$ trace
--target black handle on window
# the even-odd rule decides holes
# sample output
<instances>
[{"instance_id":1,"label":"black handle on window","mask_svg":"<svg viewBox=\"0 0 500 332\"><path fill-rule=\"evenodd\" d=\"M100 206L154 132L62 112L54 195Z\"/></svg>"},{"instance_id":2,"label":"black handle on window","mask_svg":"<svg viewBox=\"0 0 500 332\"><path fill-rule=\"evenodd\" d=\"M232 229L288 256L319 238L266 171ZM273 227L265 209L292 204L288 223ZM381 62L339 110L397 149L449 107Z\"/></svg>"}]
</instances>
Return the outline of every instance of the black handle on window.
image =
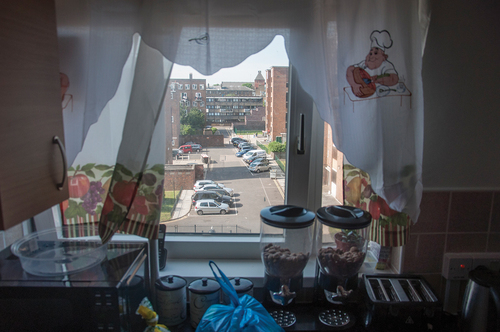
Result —
<instances>
[{"instance_id":1,"label":"black handle on window","mask_svg":"<svg viewBox=\"0 0 500 332\"><path fill-rule=\"evenodd\" d=\"M304 125L305 127L304 121L305 117L303 113L300 113L300 129L297 147L297 154L304 154L305 152L304 132Z\"/></svg>"},{"instance_id":2,"label":"black handle on window","mask_svg":"<svg viewBox=\"0 0 500 332\"><path fill-rule=\"evenodd\" d=\"M63 175L62 182L57 184L56 185L56 186L58 190L62 190L64 188L64 184L66 180L67 170L66 155L64 146L62 142L58 136L54 136L53 139L53 144L58 144L59 148L61 152L63 163Z\"/></svg>"}]
</instances>

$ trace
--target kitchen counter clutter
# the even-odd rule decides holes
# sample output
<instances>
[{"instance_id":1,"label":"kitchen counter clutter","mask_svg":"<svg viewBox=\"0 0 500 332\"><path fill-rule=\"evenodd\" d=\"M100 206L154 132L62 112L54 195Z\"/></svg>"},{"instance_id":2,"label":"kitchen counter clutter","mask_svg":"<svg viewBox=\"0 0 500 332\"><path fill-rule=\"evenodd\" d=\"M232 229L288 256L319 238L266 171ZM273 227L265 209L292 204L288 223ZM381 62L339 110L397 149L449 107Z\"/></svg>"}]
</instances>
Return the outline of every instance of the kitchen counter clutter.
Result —
<instances>
[{"instance_id":1,"label":"kitchen counter clutter","mask_svg":"<svg viewBox=\"0 0 500 332\"><path fill-rule=\"evenodd\" d=\"M413 310L407 305L386 307L387 312L383 314L383 310L373 308L365 288L363 278L358 279L359 286L356 292L346 305L333 305L317 294L313 296L318 299L310 303L299 303L293 302L286 307L275 305L268 297L264 288L255 288L254 297L261 302L269 312L283 310L285 315L287 311L293 311L296 317L296 322L292 326L283 328L287 331L327 331L380 332L403 331L407 332L434 331L440 331L449 332L458 330L458 317L442 312L439 305L430 310ZM351 321L343 327L333 327L325 325L320 321L319 313L328 309L334 310L338 308L349 313ZM168 326L172 332L191 332L196 330L190 325L189 312L186 321L176 326ZM313 289L306 289L310 293L314 293Z\"/></svg>"}]
</instances>

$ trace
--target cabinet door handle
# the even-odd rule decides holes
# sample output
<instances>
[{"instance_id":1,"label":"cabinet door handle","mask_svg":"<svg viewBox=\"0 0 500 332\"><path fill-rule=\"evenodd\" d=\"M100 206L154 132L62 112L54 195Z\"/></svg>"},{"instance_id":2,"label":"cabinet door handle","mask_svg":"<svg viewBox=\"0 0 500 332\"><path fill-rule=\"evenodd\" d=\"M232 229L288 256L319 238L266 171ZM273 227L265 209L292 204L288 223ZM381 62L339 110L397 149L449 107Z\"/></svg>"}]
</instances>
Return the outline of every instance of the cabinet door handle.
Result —
<instances>
[{"instance_id":1,"label":"cabinet door handle","mask_svg":"<svg viewBox=\"0 0 500 332\"><path fill-rule=\"evenodd\" d=\"M57 184L56 185L58 190L62 190L64 188L64 184L66 180L67 170L66 156L65 149L62 142L59 138L58 136L54 136L53 139L53 144L58 144L62 156L63 164L63 175L62 182Z\"/></svg>"}]
</instances>

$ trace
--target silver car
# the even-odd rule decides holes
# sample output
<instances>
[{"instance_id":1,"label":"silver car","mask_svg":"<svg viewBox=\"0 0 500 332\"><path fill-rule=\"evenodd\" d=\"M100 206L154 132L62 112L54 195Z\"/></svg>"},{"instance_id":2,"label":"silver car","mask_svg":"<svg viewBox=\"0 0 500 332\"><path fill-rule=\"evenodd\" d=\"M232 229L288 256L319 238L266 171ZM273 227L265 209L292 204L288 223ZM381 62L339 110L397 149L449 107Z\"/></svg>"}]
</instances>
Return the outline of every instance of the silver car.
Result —
<instances>
[{"instance_id":1,"label":"silver car","mask_svg":"<svg viewBox=\"0 0 500 332\"><path fill-rule=\"evenodd\" d=\"M212 199L204 199L196 201L195 210L198 215L209 214L225 214L229 211L229 207L228 204L223 203L219 203Z\"/></svg>"},{"instance_id":2,"label":"silver car","mask_svg":"<svg viewBox=\"0 0 500 332\"><path fill-rule=\"evenodd\" d=\"M191 146L193 151L198 152L202 150L203 149L202 145L198 144L192 144Z\"/></svg>"},{"instance_id":3,"label":"silver car","mask_svg":"<svg viewBox=\"0 0 500 332\"><path fill-rule=\"evenodd\" d=\"M259 173L262 171L269 171L271 168L272 167L268 164L270 163L262 162L254 162L250 164L248 168L250 171Z\"/></svg>"},{"instance_id":4,"label":"silver car","mask_svg":"<svg viewBox=\"0 0 500 332\"><path fill-rule=\"evenodd\" d=\"M207 184L202 187L198 189L195 189L195 193L196 192L200 190L209 190L218 189L222 189L227 190L225 191L229 193L229 196L234 196L234 192L233 189L226 187L223 185L219 183L215 184Z\"/></svg>"}]
</instances>

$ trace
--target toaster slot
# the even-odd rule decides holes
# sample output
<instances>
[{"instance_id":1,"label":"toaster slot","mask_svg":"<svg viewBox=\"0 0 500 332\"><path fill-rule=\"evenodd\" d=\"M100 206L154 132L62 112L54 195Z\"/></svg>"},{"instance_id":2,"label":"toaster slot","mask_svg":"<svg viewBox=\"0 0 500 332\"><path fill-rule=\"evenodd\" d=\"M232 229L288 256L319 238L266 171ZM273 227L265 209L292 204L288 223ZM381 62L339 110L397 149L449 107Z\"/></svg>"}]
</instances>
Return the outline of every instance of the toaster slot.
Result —
<instances>
[{"instance_id":1,"label":"toaster slot","mask_svg":"<svg viewBox=\"0 0 500 332\"><path fill-rule=\"evenodd\" d=\"M399 280L400 284L402 287L405 293L411 302L422 302L422 298L418 293L415 288L410 282L410 281L406 279L401 279L403 280Z\"/></svg>"},{"instance_id":2,"label":"toaster slot","mask_svg":"<svg viewBox=\"0 0 500 332\"><path fill-rule=\"evenodd\" d=\"M384 288L380 280L381 279L370 279L369 282L370 286L377 301L381 301L385 302L389 301L389 297Z\"/></svg>"},{"instance_id":3,"label":"toaster slot","mask_svg":"<svg viewBox=\"0 0 500 332\"><path fill-rule=\"evenodd\" d=\"M410 279L410 284L424 301L427 302L435 302L438 300L437 299L431 291L427 288L425 284L423 284L420 280L415 279L411 280Z\"/></svg>"},{"instance_id":4,"label":"toaster slot","mask_svg":"<svg viewBox=\"0 0 500 332\"><path fill-rule=\"evenodd\" d=\"M398 296L396 291L391 282L389 279L382 279L381 282L389 298L389 301L392 302L400 302L399 296Z\"/></svg>"}]
</instances>

